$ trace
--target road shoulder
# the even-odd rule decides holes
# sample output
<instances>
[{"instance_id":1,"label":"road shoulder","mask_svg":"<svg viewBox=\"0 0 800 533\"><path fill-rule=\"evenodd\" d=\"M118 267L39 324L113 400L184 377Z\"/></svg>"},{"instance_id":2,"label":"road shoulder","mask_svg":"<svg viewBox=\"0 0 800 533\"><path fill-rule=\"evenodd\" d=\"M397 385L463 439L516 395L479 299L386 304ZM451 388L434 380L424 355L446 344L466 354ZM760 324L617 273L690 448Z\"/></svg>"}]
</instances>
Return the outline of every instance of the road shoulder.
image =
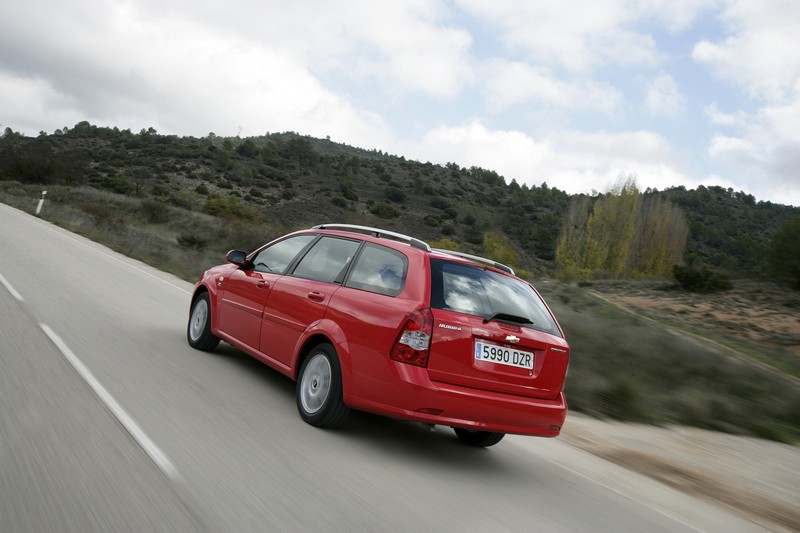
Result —
<instances>
[{"instance_id":1,"label":"road shoulder","mask_svg":"<svg viewBox=\"0 0 800 533\"><path fill-rule=\"evenodd\" d=\"M680 426L658 427L636 424L597 420L583 415L571 413L560 438L572 446L649 477L684 493L727 508L767 528L774 529L800 530L800 447L780 443Z\"/></svg>"}]
</instances>

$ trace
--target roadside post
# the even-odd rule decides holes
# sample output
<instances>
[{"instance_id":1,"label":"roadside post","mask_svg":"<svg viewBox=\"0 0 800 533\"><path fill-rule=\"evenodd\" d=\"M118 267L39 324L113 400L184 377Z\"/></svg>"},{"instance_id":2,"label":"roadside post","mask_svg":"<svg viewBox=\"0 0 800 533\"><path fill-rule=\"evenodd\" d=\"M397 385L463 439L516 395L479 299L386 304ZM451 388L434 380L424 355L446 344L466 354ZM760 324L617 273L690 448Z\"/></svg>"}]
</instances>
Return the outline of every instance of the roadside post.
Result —
<instances>
[{"instance_id":1,"label":"roadside post","mask_svg":"<svg viewBox=\"0 0 800 533\"><path fill-rule=\"evenodd\" d=\"M41 197L39 200L36 210L36 216L40 215L43 205L46 193L48 192L46 190L42 192Z\"/></svg>"}]
</instances>

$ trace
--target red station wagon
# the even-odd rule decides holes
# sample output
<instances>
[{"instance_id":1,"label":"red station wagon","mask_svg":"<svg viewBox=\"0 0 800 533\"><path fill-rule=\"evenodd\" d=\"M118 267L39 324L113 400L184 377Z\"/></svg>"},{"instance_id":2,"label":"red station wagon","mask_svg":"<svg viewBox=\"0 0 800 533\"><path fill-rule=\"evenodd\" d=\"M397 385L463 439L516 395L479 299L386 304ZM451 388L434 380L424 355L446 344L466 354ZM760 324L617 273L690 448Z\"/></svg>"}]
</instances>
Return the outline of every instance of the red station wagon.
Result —
<instances>
[{"instance_id":1,"label":"red station wagon","mask_svg":"<svg viewBox=\"0 0 800 533\"><path fill-rule=\"evenodd\" d=\"M559 434L568 410L563 390L570 349L550 309L531 284L515 276L512 269L495 261L451 251L437 250L416 238L380 229L343 224L325 224L279 238L250 254L236 250L227 253L228 264L215 267L202 274L193 291L187 334L189 345L200 350L213 350L221 339L297 381L296 397L299 413L306 422L321 428L341 425L350 408L402 419L452 427L461 441L476 446L493 446L507 433L553 437Z\"/></svg>"}]
</instances>

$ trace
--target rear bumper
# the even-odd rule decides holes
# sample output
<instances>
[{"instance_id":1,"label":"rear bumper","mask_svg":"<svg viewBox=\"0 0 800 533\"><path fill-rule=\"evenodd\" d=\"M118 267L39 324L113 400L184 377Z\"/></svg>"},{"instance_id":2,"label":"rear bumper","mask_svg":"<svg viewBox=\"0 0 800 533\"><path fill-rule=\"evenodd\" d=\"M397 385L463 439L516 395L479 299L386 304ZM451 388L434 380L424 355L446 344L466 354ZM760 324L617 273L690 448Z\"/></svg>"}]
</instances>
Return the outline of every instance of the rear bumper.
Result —
<instances>
[{"instance_id":1,"label":"rear bumper","mask_svg":"<svg viewBox=\"0 0 800 533\"><path fill-rule=\"evenodd\" d=\"M439 425L494 432L550 437L558 436L567 414L567 404L563 391L553 400L532 398L487 391L439 382L429 381L426 369L399 364L404 375L400 387L392 387L390 398L382 398L383 402L345 394L344 401L351 408L398 418Z\"/></svg>"}]
</instances>

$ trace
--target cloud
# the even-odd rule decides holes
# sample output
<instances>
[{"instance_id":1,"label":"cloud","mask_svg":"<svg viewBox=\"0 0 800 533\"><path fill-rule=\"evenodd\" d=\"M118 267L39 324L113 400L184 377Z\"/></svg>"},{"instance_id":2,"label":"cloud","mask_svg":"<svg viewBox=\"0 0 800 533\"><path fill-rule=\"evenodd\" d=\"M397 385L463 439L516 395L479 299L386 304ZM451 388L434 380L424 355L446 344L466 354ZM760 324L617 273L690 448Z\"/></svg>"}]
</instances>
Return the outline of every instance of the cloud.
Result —
<instances>
[{"instance_id":1,"label":"cloud","mask_svg":"<svg viewBox=\"0 0 800 533\"><path fill-rule=\"evenodd\" d=\"M712 138L708 148L708 155L717 162L721 171L725 170L732 176L737 176L738 188L749 190L760 190L764 199L800 206L800 181L797 176L800 166L800 132L796 126L800 121L800 80L795 84L792 96L785 103L765 106L755 112L744 121L740 121L736 124L741 132L738 136L718 135Z\"/></svg>"},{"instance_id":2,"label":"cloud","mask_svg":"<svg viewBox=\"0 0 800 533\"><path fill-rule=\"evenodd\" d=\"M649 112L654 115L675 116L683 114L686 108L686 99L681 93L674 79L667 74L662 73L647 84L646 91L645 104Z\"/></svg>"},{"instance_id":3,"label":"cloud","mask_svg":"<svg viewBox=\"0 0 800 533\"><path fill-rule=\"evenodd\" d=\"M52 128L52 124L60 124L59 128L65 126L71 126L84 118L73 110L68 105L58 104L62 96L51 87L46 81L35 78L22 78L0 74L0 107L3 111L2 119L5 123L0 125L0 132L9 127L16 131L25 131L33 134ZM46 117L46 121L39 118Z\"/></svg>"},{"instance_id":4,"label":"cloud","mask_svg":"<svg viewBox=\"0 0 800 533\"><path fill-rule=\"evenodd\" d=\"M695 61L708 65L720 76L734 82L752 97L778 101L787 96L787 92L800 75L800 34L797 30L797 22L800 18L800 2L750 2L730 0L719 17L729 29L727 38L718 41L702 40L695 45L691 56Z\"/></svg>"},{"instance_id":5,"label":"cloud","mask_svg":"<svg viewBox=\"0 0 800 533\"><path fill-rule=\"evenodd\" d=\"M5 86L33 85L41 96L34 105L23 91L3 91L5 109L36 105L41 109L41 129L53 128L49 113L76 117L70 126L80 120L135 129L153 126L160 131L201 136L211 131L225 135L260 135L268 131L297 131L323 137L327 135L366 147L375 147L389 137L382 119L372 112L357 109L345 99L323 86L318 78L286 51L203 25L209 21L156 16L135 4L97 4L82 17L43 17L40 32L49 35L45 44L36 33L27 33L12 24L3 24L0 33L0 49L14 51L13 58L0 64ZM18 14L17 21L37 18L42 5L34 3Z\"/></svg>"},{"instance_id":6,"label":"cloud","mask_svg":"<svg viewBox=\"0 0 800 533\"><path fill-rule=\"evenodd\" d=\"M652 18L664 25L671 33L678 33L692 26L699 16L719 7L725 0L671 0L667 2L660 0L641 0L631 4L629 8L638 12L644 18Z\"/></svg>"},{"instance_id":7,"label":"cloud","mask_svg":"<svg viewBox=\"0 0 800 533\"><path fill-rule=\"evenodd\" d=\"M729 128L729 132L712 136L706 151L717 166L717 172L727 176L745 190L758 191L760 198L800 206L800 187L798 183L797 165L800 161L800 92L800 39L796 21L800 19L800 3L749 2L727 0L719 17L726 29L726 37L717 40L703 39L694 46L691 57L698 63L707 66L722 80L733 83L749 101L745 99L746 108L723 114L714 103L704 108L711 125Z\"/></svg>"},{"instance_id":8,"label":"cloud","mask_svg":"<svg viewBox=\"0 0 800 533\"><path fill-rule=\"evenodd\" d=\"M236 39L248 46L262 47L281 52L319 77L335 78L344 72L348 81L360 81L400 92L418 92L438 98L452 97L459 93L473 75L469 55L472 41L470 33L449 22L450 12L443 0L406 0L402 2L369 2L360 0L284 2L279 0L247 1L239 2L234 6L226 6L210 0L174 0L169 2L145 0L136 3L139 14L150 22L164 19L189 23L223 39Z\"/></svg>"},{"instance_id":9,"label":"cloud","mask_svg":"<svg viewBox=\"0 0 800 533\"><path fill-rule=\"evenodd\" d=\"M582 80L574 82L562 80L546 69L535 67L525 63L508 61L497 59L486 63L480 75L485 81L482 88L490 108L503 109L526 103L536 105L557 107L575 111L580 110L594 111L609 114L617 108L621 99L621 93L608 84Z\"/></svg>"},{"instance_id":10,"label":"cloud","mask_svg":"<svg viewBox=\"0 0 800 533\"><path fill-rule=\"evenodd\" d=\"M486 2L482 0L456 0L459 6L478 20L498 31L498 38L511 51L522 54L530 61L540 64L565 68L570 71L594 71L606 64L653 67L661 61L662 55L653 36L640 28L642 21L655 21L658 26L666 26L672 31L679 31L690 25L698 15L714 6L718 0L683 0L667 3L655 1L580 0L567 5L556 2L536 2L505 0Z\"/></svg>"},{"instance_id":11,"label":"cloud","mask_svg":"<svg viewBox=\"0 0 800 533\"><path fill-rule=\"evenodd\" d=\"M712 158L731 157L736 157L741 161L745 160L752 161L756 148L751 142L741 138L719 135L713 138L708 148L708 153Z\"/></svg>"},{"instance_id":12,"label":"cloud","mask_svg":"<svg viewBox=\"0 0 800 533\"><path fill-rule=\"evenodd\" d=\"M747 118L743 112L740 112L733 114L720 111L715 101L704 108L704 112L710 123L714 125L723 126L739 126L744 124Z\"/></svg>"},{"instance_id":13,"label":"cloud","mask_svg":"<svg viewBox=\"0 0 800 533\"><path fill-rule=\"evenodd\" d=\"M575 131L560 132L547 139L536 140L523 132L506 130L491 130L476 119L462 126L440 126L431 130L419 142L403 146L404 152L420 160L442 164L454 160L462 166L476 166L497 171L509 181L515 179L519 184L537 185L544 182L570 193L589 193L594 190L602 192L610 189L621 176L635 175L641 188L654 187L662 189L681 183L699 184L681 173L673 162L677 160L669 144L659 135L645 131L588 134Z\"/></svg>"}]
</instances>

